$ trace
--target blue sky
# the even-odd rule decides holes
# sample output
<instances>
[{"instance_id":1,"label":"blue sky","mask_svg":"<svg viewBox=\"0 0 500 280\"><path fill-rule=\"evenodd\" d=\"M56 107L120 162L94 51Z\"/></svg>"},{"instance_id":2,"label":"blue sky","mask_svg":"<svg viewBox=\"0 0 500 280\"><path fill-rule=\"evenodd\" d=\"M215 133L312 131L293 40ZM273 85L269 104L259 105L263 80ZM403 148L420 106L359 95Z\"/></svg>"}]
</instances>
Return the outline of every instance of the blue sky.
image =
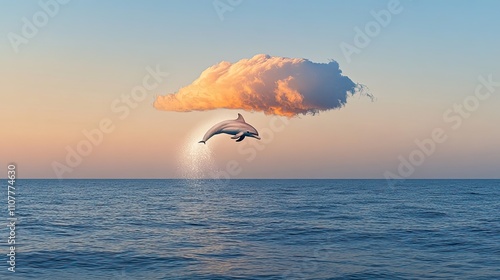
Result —
<instances>
[{"instance_id":1,"label":"blue sky","mask_svg":"<svg viewBox=\"0 0 500 280\"><path fill-rule=\"evenodd\" d=\"M54 177L51 162L64 159L65 146L78 143L81 129L87 129L108 113L111 101L138 83L148 65L159 65L171 75L152 95L174 92L196 79L203 70L223 60L233 62L262 53L277 56L306 58L316 62L338 61L343 72L356 82L366 85L377 98L375 102L354 101L344 109L290 120L291 126L266 148L267 152L254 162L245 163L244 171L237 177L293 177L376 178L399 165L398 155L406 155L414 149L414 139L427 137L434 127L443 126L442 113L472 94L480 76L492 75L493 80L500 80L500 38L498 34L500 1L399 1L403 12L392 15L390 23L348 62L340 47L343 42L353 44L356 26L362 29L374 19L371 13L387 9L388 1L243 1L224 14L221 21L211 1L73 1L60 6L60 11L15 54L8 38L9 32L21 33L23 17L30 18L41 9L38 1L1 1L0 23L2 67L1 71L0 118L12 120L4 126L15 131L12 138L0 141L1 153L26 165L28 177ZM69 177L176 177L179 163L173 159L165 159L164 169L158 167L159 159L151 160L157 151L138 146L137 131L148 141L148 146L163 145L161 139L176 136L164 149L163 154L175 154L200 118L220 119L235 115L236 111L218 111L187 113L160 112L151 107L152 98L147 100L102 146L97 148ZM450 140L410 177L495 177L500 166L498 142L500 133L494 124L500 120L500 99L492 95L467 121L461 129L450 133ZM305 153L283 149L296 142L302 151L312 136L328 143L352 143L346 148L331 146ZM103 160L133 149L139 154L136 162L121 161L110 167L103 167ZM222 148L227 142L215 142L216 164L220 165L237 156ZM268 168L268 152L272 166L291 157L302 157L309 167L299 165ZM35 145L24 152L18 139L27 139L37 136L51 148ZM258 113L246 113L259 125L265 125L268 117ZM333 158L321 158L325 153Z\"/></svg>"}]
</instances>

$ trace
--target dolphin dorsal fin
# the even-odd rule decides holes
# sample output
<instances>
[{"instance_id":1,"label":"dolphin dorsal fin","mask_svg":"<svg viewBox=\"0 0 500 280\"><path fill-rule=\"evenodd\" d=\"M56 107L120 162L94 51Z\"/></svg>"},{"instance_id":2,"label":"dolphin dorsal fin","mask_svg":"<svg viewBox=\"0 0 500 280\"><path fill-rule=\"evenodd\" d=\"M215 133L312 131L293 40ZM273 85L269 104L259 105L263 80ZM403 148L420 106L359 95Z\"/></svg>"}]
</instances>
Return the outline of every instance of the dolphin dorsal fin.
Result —
<instances>
[{"instance_id":1,"label":"dolphin dorsal fin","mask_svg":"<svg viewBox=\"0 0 500 280\"><path fill-rule=\"evenodd\" d=\"M243 117L240 113L238 113L238 117L237 117L236 121L244 122L245 124L245 119Z\"/></svg>"}]
</instances>

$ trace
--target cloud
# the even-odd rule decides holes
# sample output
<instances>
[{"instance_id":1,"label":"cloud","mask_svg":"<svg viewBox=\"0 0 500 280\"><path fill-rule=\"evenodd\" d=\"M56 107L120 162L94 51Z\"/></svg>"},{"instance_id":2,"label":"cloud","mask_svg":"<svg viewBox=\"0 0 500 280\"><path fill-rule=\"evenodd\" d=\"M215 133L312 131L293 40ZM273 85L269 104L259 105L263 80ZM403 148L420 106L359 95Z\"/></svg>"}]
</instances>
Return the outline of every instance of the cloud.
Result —
<instances>
[{"instance_id":1,"label":"cloud","mask_svg":"<svg viewBox=\"0 0 500 280\"><path fill-rule=\"evenodd\" d=\"M248 59L243 59L233 64L225 61L208 68L192 84L182 88L176 93L163 96L158 96L154 103L154 107L160 110L184 112L211 110L220 108L239 109L250 111L261 111L265 113L290 117L300 114L315 114L321 111L340 108L346 103L349 96L358 93L373 97L368 93L363 93L363 86L355 83L348 77L342 75L337 62L333 61L326 63L315 63L306 59L298 58L273 57L264 54L260 54Z\"/></svg>"}]
</instances>

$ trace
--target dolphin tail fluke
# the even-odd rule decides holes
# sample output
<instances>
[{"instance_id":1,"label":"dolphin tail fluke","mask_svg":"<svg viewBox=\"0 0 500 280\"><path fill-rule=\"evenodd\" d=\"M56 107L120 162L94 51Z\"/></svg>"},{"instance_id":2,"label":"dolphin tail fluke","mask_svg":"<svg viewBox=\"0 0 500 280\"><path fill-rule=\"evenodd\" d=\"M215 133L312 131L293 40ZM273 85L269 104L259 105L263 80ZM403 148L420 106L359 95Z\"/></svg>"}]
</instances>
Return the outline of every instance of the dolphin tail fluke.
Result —
<instances>
[{"instance_id":1,"label":"dolphin tail fluke","mask_svg":"<svg viewBox=\"0 0 500 280\"><path fill-rule=\"evenodd\" d=\"M200 143L206 144L206 142L202 140L202 141L197 142Z\"/></svg>"}]
</instances>

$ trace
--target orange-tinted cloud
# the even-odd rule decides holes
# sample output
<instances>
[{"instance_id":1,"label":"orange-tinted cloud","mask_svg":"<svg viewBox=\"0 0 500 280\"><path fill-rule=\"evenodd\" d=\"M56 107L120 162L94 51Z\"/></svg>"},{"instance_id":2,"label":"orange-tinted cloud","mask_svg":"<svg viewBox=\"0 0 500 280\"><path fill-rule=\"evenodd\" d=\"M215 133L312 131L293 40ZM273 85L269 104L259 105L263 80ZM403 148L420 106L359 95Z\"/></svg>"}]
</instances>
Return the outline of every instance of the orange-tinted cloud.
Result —
<instances>
[{"instance_id":1,"label":"orange-tinted cloud","mask_svg":"<svg viewBox=\"0 0 500 280\"><path fill-rule=\"evenodd\" d=\"M160 110L185 112L195 110L199 111L216 109L220 108L239 109L250 111L261 111L267 114L271 114L291 117L299 114L316 113L320 111L341 108L346 102L348 96L357 92L361 87L346 76L342 75L337 62L333 61L326 63L315 63L306 59L296 58L272 57L268 55L260 54L250 59L243 59L233 64L225 61L208 68L192 84L182 88L176 93L157 97L154 107Z\"/></svg>"}]
</instances>

